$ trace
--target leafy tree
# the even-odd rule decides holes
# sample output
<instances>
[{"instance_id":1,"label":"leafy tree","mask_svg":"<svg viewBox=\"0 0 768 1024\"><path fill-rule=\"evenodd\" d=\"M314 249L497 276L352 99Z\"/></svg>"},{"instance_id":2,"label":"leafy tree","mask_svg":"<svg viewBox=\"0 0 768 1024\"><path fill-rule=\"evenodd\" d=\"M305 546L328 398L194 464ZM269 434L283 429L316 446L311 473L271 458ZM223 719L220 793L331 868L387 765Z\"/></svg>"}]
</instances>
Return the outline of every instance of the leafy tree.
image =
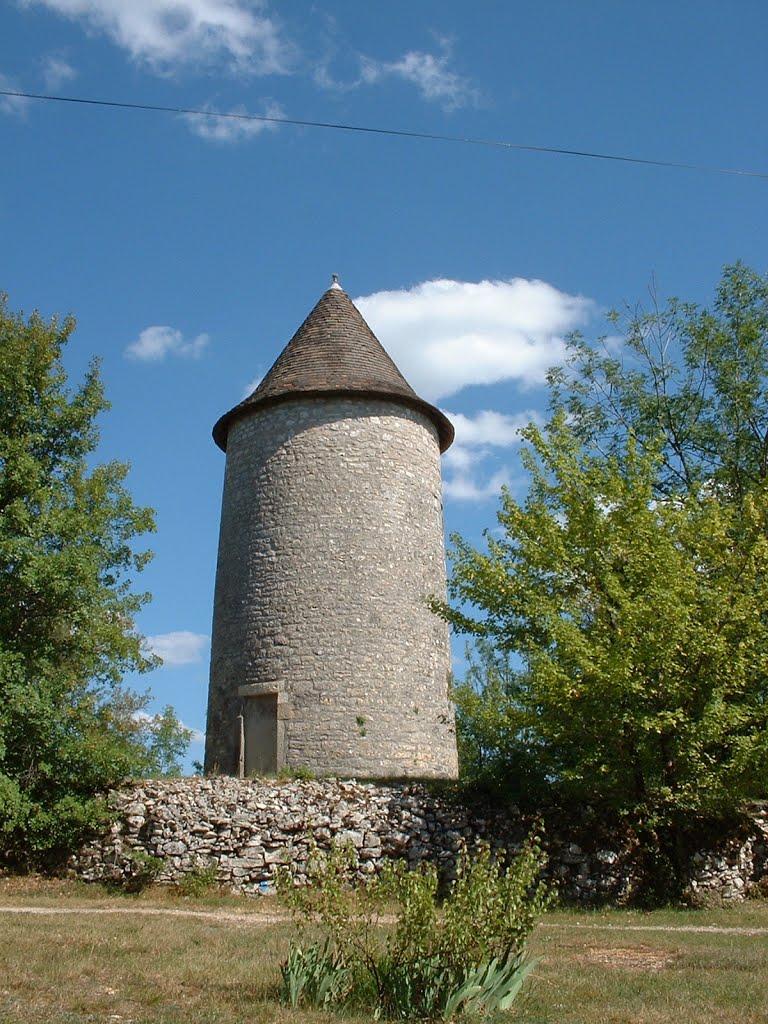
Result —
<instances>
[{"instance_id":1,"label":"leafy tree","mask_svg":"<svg viewBox=\"0 0 768 1024\"><path fill-rule=\"evenodd\" d=\"M172 706L167 705L160 714L144 717L143 741L148 753L150 763L145 773L150 776L180 776L182 771L182 760L193 737L193 731L183 725Z\"/></svg>"},{"instance_id":2,"label":"leafy tree","mask_svg":"<svg viewBox=\"0 0 768 1024\"><path fill-rule=\"evenodd\" d=\"M455 536L449 594L455 605L440 609L457 630L480 638L479 657L458 694L459 720L472 771L516 782L533 796L545 794L595 803L627 822L675 867L679 846L693 823L732 813L747 796L765 796L768 759L768 489L765 462L768 434L768 285L739 264L726 270L713 313L672 302L666 310L632 318L627 334L628 366L619 355L593 352L581 338L572 340L570 368L552 373L553 413L547 428L526 427L523 459L532 483L523 502L503 492L496 531L487 534L487 550L481 553ZM509 657L513 671L502 674L497 669Z\"/></svg>"},{"instance_id":3,"label":"leafy tree","mask_svg":"<svg viewBox=\"0 0 768 1024\"><path fill-rule=\"evenodd\" d=\"M521 723L517 710L521 696L521 679L509 650L496 645L493 640L483 636L476 636L472 644L466 644L467 667L462 680L454 681L452 695L456 710L457 739L461 776L464 784L500 787L516 799L537 788L540 771L533 773L535 737L530 735L522 742Z\"/></svg>"},{"instance_id":4,"label":"leafy tree","mask_svg":"<svg viewBox=\"0 0 768 1024\"><path fill-rule=\"evenodd\" d=\"M768 478L768 280L740 262L725 268L711 310L673 299L663 308L609 314L611 326L622 342L617 346L615 333L593 348L578 333L570 338L567 365L550 373L554 407L566 408L580 438L607 451L621 451L629 435L641 445L658 451L660 462L654 489L658 495L696 493L705 484L718 484L720 497L739 500Z\"/></svg>"},{"instance_id":5,"label":"leafy tree","mask_svg":"<svg viewBox=\"0 0 768 1024\"><path fill-rule=\"evenodd\" d=\"M75 326L72 318L46 323L35 313L27 320L8 311L5 297L0 297L0 855L17 864L60 855L99 820L102 810L97 793L131 775L149 773L161 766L160 748L148 741L148 724L140 718L148 699L123 689L120 679L127 670L147 671L157 661L144 653L133 619L149 596L132 591L133 575L141 571L151 555L133 552L133 539L154 528L152 510L135 505L123 483L129 467L119 462L92 464L99 437L95 418L108 407L95 363L91 365L81 385L70 393L61 356ZM153 730L158 736L167 734L168 720Z\"/></svg>"}]
</instances>

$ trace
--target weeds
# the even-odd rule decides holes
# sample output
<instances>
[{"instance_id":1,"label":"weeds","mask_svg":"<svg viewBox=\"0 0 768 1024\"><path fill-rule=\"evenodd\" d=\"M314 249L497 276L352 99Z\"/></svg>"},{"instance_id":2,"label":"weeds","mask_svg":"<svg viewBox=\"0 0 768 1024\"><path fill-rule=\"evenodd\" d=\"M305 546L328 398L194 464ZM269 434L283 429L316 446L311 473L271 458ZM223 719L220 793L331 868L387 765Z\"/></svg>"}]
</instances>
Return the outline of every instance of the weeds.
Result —
<instances>
[{"instance_id":1,"label":"weeds","mask_svg":"<svg viewBox=\"0 0 768 1024\"><path fill-rule=\"evenodd\" d=\"M439 899L438 871L431 863L410 871L403 861L387 863L380 876L355 889L347 882L356 861L352 848L334 848L327 855L313 849L308 866L309 885L297 886L289 871L279 877L278 896L292 910L304 932L319 927L325 938L306 949L294 940L283 968L283 998L294 1006L303 1005L374 1010L376 1018L448 1020L460 1014L473 1015L507 1009L512 1004L532 966L525 958L525 942L550 898L538 876L544 859L536 837L531 835L505 870L502 851L495 858L486 843L472 857L463 846L456 867L456 876L441 907ZM383 914L394 909L395 927L387 932L380 927Z\"/></svg>"},{"instance_id":2,"label":"weeds","mask_svg":"<svg viewBox=\"0 0 768 1024\"><path fill-rule=\"evenodd\" d=\"M218 870L216 863L211 863L207 865L199 864L191 871L185 874L175 885L176 892L181 896L197 898L202 897L218 887L218 882L217 878Z\"/></svg>"},{"instance_id":3,"label":"weeds","mask_svg":"<svg viewBox=\"0 0 768 1024\"><path fill-rule=\"evenodd\" d=\"M309 766L300 765L295 766L287 766L282 768L278 773L277 777L282 780L299 781L313 781L319 777Z\"/></svg>"},{"instance_id":4,"label":"weeds","mask_svg":"<svg viewBox=\"0 0 768 1024\"><path fill-rule=\"evenodd\" d=\"M122 878L108 883L109 887L126 893L135 894L142 892L153 884L165 866L163 859L149 854L140 850L133 850L128 855L126 868Z\"/></svg>"}]
</instances>

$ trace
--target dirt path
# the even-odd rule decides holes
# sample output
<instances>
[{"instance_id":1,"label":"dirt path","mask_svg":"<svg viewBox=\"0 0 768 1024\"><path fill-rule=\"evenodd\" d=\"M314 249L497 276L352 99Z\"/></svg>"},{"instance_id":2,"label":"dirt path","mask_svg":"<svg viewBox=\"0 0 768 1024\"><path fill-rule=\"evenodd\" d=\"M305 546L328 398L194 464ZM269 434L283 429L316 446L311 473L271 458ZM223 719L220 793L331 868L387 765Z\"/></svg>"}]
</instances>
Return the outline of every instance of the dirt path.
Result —
<instances>
[{"instance_id":1,"label":"dirt path","mask_svg":"<svg viewBox=\"0 0 768 1024\"><path fill-rule=\"evenodd\" d=\"M171 908L127 907L47 907L25 906L0 906L0 914L65 915L90 914L103 915L166 916L205 919L257 925L267 925L290 922L290 915L253 913L249 914L218 910L207 911Z\"/></svg>"},{"instance_id":2,"label":"dirt path","mask_svg":"<svg viewBox=\"0 0 768 1024\"><path fill-rule=\"evenodd\" d=\"M25 906L0 906L0 914L61 915L93 914L102 915L167 916L202 919L260 926L286 923L290 921L289 915L252 913L248 914L219 910L206 911L175 908L123 907L47 907ZM732 927L709 925L657 925L556 923L551 925L545 922L538 926L544 929L567 929L591 931L636 932L675 932L730 935L768 936L768 927Z\"/></svg>"},{"instance_id":3,"label":"dirt path","mask_svg":"<svg viewBox=\"0 0 768 1024\"><path fill-rule=\"evenodd\" d=\"M768 935L768 927L733 927L709 925L629 925L564 923L550 924L543 922L540 927L546 929L551 928L595 931L636 932L680 932L710 934L737 935Z\"/></svg>"}]
</instances>

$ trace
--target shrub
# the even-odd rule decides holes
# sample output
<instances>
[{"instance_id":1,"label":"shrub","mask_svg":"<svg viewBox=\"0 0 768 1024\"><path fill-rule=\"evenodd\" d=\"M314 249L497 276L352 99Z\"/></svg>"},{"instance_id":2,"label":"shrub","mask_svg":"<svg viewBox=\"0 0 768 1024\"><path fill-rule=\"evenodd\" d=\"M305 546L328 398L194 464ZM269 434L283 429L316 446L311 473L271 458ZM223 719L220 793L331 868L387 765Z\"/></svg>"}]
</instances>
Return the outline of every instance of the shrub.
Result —
<instances>
[{"instance_id":1,"label":"shrub","mask_svg":"<svg viewBox=\"0 0 768 1024\"><path fill-rule=\"evenodd\" d=\"M165 866L163 859L152 855L140 850L133 850L127 857L126 871L121 880L113 887L129 894L138 894L153 885Z\"/></svg>"},{"instance_id":2,"label":"shrub","mask_svg":"<svg viewBox=\"0 0 768 1024\"><path fill-rule=\"evenodd\" d=\"M206 865L199 863L175 883L175 891L181 896L197 898L205 895L218 886L218 865L213 862Z\"/></svg>"},{"instance_id":3,"label":"shrub","mask_svg":"<svg viewBox=\"0 0 768 1024\"><path fill-rule=\"evenodd\" d=\"M354 888L349 881L356 863L352 848L333 848L327 855L314 848L307 867L309 885L299 886L290 871L278 877L278 896L293 912L302 930L320 929L324 939L307 948L293 941L282 969L284 999L290 1003L337 1008L350 1005L374 1010L376 1016L392 1019L449 1019L459 1014L477 1014L510 1008L533 964L525 958L525 941L551 898L539 875L544 859L537 837L531 834L506 867L504 850L494 855L487 844L480 844L474 856L463 846L457 861L455 877L444 902L440 904L438 871L432 863L411 871L403 861L387 863L380 876ZM395 924L389 931L380 927L384 914L394 910Z\"/></svg>"}]
</instances>

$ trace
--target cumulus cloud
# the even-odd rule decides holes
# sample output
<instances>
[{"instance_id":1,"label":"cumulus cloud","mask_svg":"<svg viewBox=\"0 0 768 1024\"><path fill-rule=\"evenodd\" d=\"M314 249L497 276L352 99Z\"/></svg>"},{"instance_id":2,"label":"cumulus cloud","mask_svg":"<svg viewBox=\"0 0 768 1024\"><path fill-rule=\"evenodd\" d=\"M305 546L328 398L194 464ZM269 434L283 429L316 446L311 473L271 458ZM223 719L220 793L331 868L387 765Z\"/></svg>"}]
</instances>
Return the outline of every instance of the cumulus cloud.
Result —
<instances>
[{"instance_id":1,"label":"cumulus cloud","mask_svg":"<svg viewBox=\"0 0 768 1024\"><path fill-rule=\"evenodd\" d=\"M493 498L498 498L503 486L508 486L510 482L509 472L505 469L501 469L483 480L471 472L457 473L445 478L443 482L443 493L446 498L459 501L471 501L476 502L483 501Z\"/></svg>"},{"instance_id":2,"label":"cumulus cloud","mask_svg":"<svg viewBox=\"0 0 768 1024\"><path fill-rule=\"evenodd\" d=\"M506 447L517 442L520 429L539 417L536 411L528 410L512 415L490 410L484 410L472 417L457 413L445 412L456 429L455 447L484 446Z\"/></svg>"},{"instance_id":3,"label":"cumulus cloud","mask_svg":"<svg viewBox=\"0 0 768 1024\"><path fill-rule=\"evenodd\" d=\"M472 282L441 279L424 282L409 289L376 293L353 300L416 392L432 401L453 395L471 385L488 385L512 380L525 388L543 383L548 368L563 360L565 353L564 336L587 320L594 306L588 298L568 294L541 280L515 279Z\"/></svg>"},{"instance_id":4,"label":"cumulus cloud","mask_svg":"<svg viewBox=\"0 0 768 1024\"><path fill-rule=\"evenodd\" d=\"M21 96L0 96L0 113L20 118L25 118L31 101ZM12 79L0 72L0 89L7 91L21 91L18 86Z\"/></svg>"},{"instance_id":5,"label":"cumulus cloud","mask_svg":"<svg viewBox=\"0 0 768 1024\"><path fill-rule=\"evenodd\" d=\"M157 325L148 327L141 332L137 340L128 345L124 352L127 357L144 362L160 362L168 355L190 358L199 358L209 341L209 336L203 332L190 341L184 339L182 332L170 326Z\"/></svg>"},{"instance_id":6,"label":"cumulus cloud","mask_svg":"<svg viewBox=\"0 0 768 1024\"><path fill-rule=\"evenodd\" d=\"M182 630L145 637L145 647L147 651L161 658L165 665L174 666L197 663L201 661L209 640L207 635Z\"/></svg>"},{"instance_id":7,"label":"cumulus cloud","mask_svg":"<svg viewBox=\"0 0 768 1024\"><path fill-rule=\"evenodd\" d=\"M398 60L390 62L364 57L361 63L361 81L366 84L374 84L386 79L396 78L414 85L426 100L440 103L446 111L474 105L478 102L478 93L469 80L449 68L450 55L446 48L441 55L418 51L409 51Z\"/></svg>"},{"instance_id":8,"label":"cumulus cloud","mask_svg":"<svg viewBox=\"0 0 768 1024\"><path fill-rule=\"evenodd\" d=\"M84 22L91 30L104 33L135 60L145 63L159 71L166 71L176 65L224 62L236 70L260 75L286 72L291 56L291 47L283 38L277 22L265 12L265 5L257 0L20 0L23 6L44 6L66 17Z\"/></svg>"},{"instance_id":9,"label":"cumulus cloud","mask_svg":"<svg viewBox=\"0 0 768 1024\"><path fill-rule=\"evenodd\" d=\"M205 140L226 143L235 143L255 137L265 131L274 131L279 127L276 123L260 120L253 120L245 107L241 105L224 115L212 107L206 107L206 114L183 114L183 118L194 133ZM276 102L270 101L264 107L263 116L269 118L281 118L286 116L283 108Z\"/></svg>"},{"instance_id":10,"label":"cumulus cloud","mask_svg":"<svg viewBox=\"0 0 768 1024\"><path fill-rule=\"evenodd\" d=\"M541 418L536 411L530 410L511 415L491 410L483 410L473 417L446 411L456 430L455 442L444 455L444 494L448 499L477 501L498 497L502 486L511 483L508 469L503 466L492 471L487 468L488 460L498 463L498 449L506 448L518 442L520 429L532 421L537 421Z\"/></svg>"}]
</instances>

